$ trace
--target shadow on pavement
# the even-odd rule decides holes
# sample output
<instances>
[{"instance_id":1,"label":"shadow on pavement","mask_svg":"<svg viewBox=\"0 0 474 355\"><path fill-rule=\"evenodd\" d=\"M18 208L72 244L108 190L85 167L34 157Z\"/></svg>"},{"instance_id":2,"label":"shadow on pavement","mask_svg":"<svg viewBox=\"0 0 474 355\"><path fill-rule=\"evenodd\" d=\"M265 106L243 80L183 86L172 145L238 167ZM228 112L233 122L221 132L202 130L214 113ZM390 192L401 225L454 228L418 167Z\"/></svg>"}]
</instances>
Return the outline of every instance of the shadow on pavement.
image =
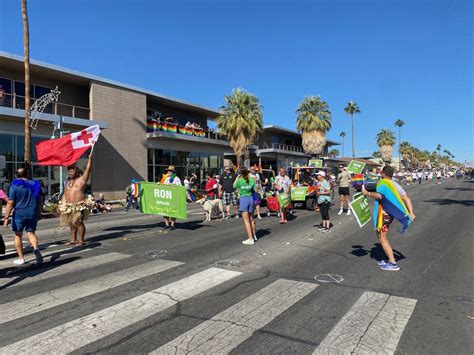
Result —
<instances>
[{"instance_id":1,"label":"shadow on pavement","mask_svg":"<svg viewBox=\"0 0 474 355\"><path fill-rule=\"evenodd\" d=\"M429 200L425 200L424 202L428 202L435 203L439 205L457 205L470 206L474 206L474 200L464 200L446 199L433 199Z\"/></svg>"},{"instance_id":2,"label":"shadow on pavement","mask_svg":"<svg viewBox=\"0 0 474 355\"><path fill-rule=\"evenodd\" d=\"M371 259L379 261L383 259L386 259L385 253L384 253L380 243L375 243L373 247L372 247L370 251L366 250L364 246L360 245L352 245L353 250L349 253L353 255L354 255L358 257L362 257L367 255L371 255L370 256ZM397 250L393 249L395 260L398 261L406 258L405 257L405 256Z\"/></svg>"},{"instance_id":3,"label":"shadow on pavement","mask_svg":"<svg viewBox=\"0 0 474 355\"><path fill-rule=\"evenodd\" d=\"M458 191L473 191L473 189L469 188L445 188L445 190Z\"/></svg>"},{"instance_id":4,"label":"shadow on pavement","mask_svg":"<svg viewBox=\"0 0 474 355\"><path fill-rule=\"evenodd\" d=\"M76 256L55 262L56 259L51 258L51 260L40 265L35 264L31 264L26 267L12 267L4 269L0 271L0 278L12 278L12 280L6 284L2 286L0 286L0 290L3 290L9 287L19 283L28 278L36 276L48 271L52 270L58 267L62 266L80 259L80 256Z\"/></svg>"},{"instance_id":5,"label":"shadow on pavement","mask_svg":"<svg viewBox=\"0 0 474 355\"><path fill-rule=\"evenodd\" d=\"M140 229L162 228L165 226L164 222L155 222L157 223L145 224L140 224L124 226L120 226L107 228L103 230L104 232L109 231L122 231L122 232L135 230ZM178 220L176 223L176 228L179 229L192 230L196 230L200 228L206 227L206 225L202 224L202 221L189 221L180 223Z\"/></svg>"}]
</instances>

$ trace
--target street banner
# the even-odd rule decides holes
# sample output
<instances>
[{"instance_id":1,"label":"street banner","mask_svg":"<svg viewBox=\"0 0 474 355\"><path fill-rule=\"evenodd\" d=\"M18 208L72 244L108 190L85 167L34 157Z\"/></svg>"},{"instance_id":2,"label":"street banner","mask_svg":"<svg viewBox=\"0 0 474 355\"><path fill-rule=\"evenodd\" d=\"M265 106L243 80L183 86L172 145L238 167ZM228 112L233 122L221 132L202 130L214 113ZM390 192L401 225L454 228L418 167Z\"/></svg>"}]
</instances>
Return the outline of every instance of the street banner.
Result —
<instances>
[{"instance_id":1,"label":"street banner","mask_svg":"<svg viewBox=\"0 0 474 355\"><path fill-rule=\"evenodd\" d=\"M305 201L308 189L308 187L293 187L291 190L291 201Z\"/></svg>"},{"instance_id":2,"label":"street banner","mask_svg":"<svg viewBox=\"0 0 474 355\"><path fill-rule=\"evenodd\" d=\"M285 193L282 193L278 194L278 199L280 207L282 210L287 208L290 204L291 200L289 195Z\"/></svg>"},{"instance_id":3,"label":"street banner","mask_svg":"<svg viewBox=\"0 0 474 355\"><path fill-rule=\"evenodd\" d=\"M323 166L323 161L320 159L316 159L318 160L309 160L308 165L309 167L322 168Z\"/></svg>"},{"instance_id":4,"label":"street banner","mask_svg":"<svg viewBox=\"0 0 474 355\"><path fill-rule=\"evenodd\" d=\"M371 220L371 214L367 197L360 195L360 196L354 199L350 204L350 208L352 211L360 227L362 227L366 224Z\"/></svg>"},{"instance_id":5,"label":"street banner","mask_svg":"<svg viewBox=\"0 0 474 355\"><path fill-rule=\"evenodd\" d=\"M181 219L187 219L186 193L186 189L184 186L163 184L158 184L150 182L141 182L140 185L141 189L140 208L141 212L147 214L156 214Z\"/></svg>"},{"instance_id":6,"label":"street banner","mask_svg":"<svg viewBox=\"0 0 474 355\"><path fill-rule=\"evenodd\" d=\"M355 160L352 160L347 168L347 171L350 173L361 174L363 171L366 164Z\"/></svg>"}]
</instances>

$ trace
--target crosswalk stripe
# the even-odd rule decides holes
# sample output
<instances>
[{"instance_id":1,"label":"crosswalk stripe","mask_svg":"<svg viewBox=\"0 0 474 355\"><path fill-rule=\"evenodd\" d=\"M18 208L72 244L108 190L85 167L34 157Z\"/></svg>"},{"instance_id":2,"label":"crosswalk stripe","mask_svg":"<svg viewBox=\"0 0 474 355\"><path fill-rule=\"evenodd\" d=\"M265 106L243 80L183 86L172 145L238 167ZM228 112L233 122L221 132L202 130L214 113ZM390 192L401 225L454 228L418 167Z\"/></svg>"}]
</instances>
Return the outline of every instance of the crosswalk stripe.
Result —
<instances>
[{"instance_id":1,"label":"crosswalk stripe","mask_svg":"<svg viewBox=\"0 0 474 355\"><path fill-rule=\"evenodd\" d=\"M67 255L71 255L80 253L91 250L93 249L87 248L79 249L78 247L75 251L73 246L66 247L53 250L50 250L50 248L40 249L44 258L63 252L68 251ZM7 258L9 259L0 260L0 268L4 268L16 266L12 263L16 258ZM31 262L35 262L34 254L28 255L25 254L25 259L27 263ZM4 256L13 255L17 255L16 251L9 254ZM28 261L29 256L32 257Z\"/></svg>"},{"instance_id":2,"label":"crosswalk stripe","mask_svg":"<svg viewBox=\"0 0 474 355\"><path fill-rule=\"evenodd\" d=\"M159 354L186 354L190 353L203 354L227 354L251 336L257 330L263 327L297 302L314 290L319 285L309 283L280 279L251 296L234 305L196 327L176 338L170 342L150 353L154 355Z\"/></svg>"},{"instance_id":3,"label":"crosswalk stripe","mask_svg":"<svg viewBox=\"0 0 474 355\"><path fill-rule=\"evenodd\" d=\"M24 353L45 354L61 354L71 352L145 319L187 299L221 284L241 274L238 272L215 268L211 268L172 283L102 310L69 322L28 338L9 345L0 349L0 354Z\"/></svg>"},{"instance_id":4,"label":"crosswalk stripe","mask_svg":"<svg viewBox=\"0 0 474 355\"><path fill-rule=\"evenodd\" d=\"M415 307L417 301L413 299L393 296L385 294L372 292L364 292L358 300L331 331L320 344L313 354L332 354L336 353L345 354L359 354L378 353L382 351L385 354L393 354L396 350L398 343Z\"/></svg>"},{"instance_id":5,"label":"crosswalk stripe","mask_svg":"<svg viewBox=\"0 0 474 355\"><path fill-rule=\"evenodd\" d=\"M133 267L67 286L38 294L18 300L2 304L0 304L0 324L10 321L67 303L122 285L132 281L152 275L183 264L183 263L175 261L157 260Z\"/></svg>"},{"instance_id":6,"label":"crosswalk stripe","mask_svg":"<svg viewBox=\"0 0 474 355\"><path fill-rule=\"evenodd\" d=\"M12 286L23 285L32 282L43 280L68 273L77 270L83 271L86 269L125 259L131 257L131 255L130 255L113 252L88 258L82 258L79 260L72 261L68 263L62 264L50 269L41 269L36 268L30 272L23 275L17 275L11 278L0 279L0 287L9 284ZM69 259L62 259L63 261L67 261Z\"/></svg>"}]
</instances>

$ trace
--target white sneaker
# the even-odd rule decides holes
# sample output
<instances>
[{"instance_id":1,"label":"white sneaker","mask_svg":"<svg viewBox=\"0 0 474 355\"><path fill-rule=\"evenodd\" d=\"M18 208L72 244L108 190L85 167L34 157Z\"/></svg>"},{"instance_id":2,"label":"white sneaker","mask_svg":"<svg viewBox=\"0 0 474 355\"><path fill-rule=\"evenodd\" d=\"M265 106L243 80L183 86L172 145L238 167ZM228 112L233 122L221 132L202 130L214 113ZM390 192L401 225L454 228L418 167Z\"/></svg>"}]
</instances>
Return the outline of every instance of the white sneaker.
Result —
<instances>
[{"instance_id":1,"label":"white sneaker","mask_svg":"<svg viewBox=\"0 0 474 355\"><path fill-rule=\"evenodd\" d=\"M260 221L262 218L259 214L257 217Z\"/></svg>"},{"instance_id":2,"label":"white sneaker","mask_svg":"<svg viewBox=\"0 0 474 355\"><path fill-rule=\"evenodd\" d=\"M351 215L351 211L349 208L346 214L347 215Z\"/></svg>"},{"instance_id":3,"label":"white sneaker","mask_svg":"<svg viewBox=\"0 0 474 355\"><path fill-rule=\"evenodd\" d=\"M253 238L254 238L254 241L257 241L257 236L255 234Z\"/></svg>"},{"instance_id":4,"label":"white sneaker","mask_svg":"<svg viewBox=\"0 0 474 355\"><path fill-rule=\"evenodd\" d=\"M25 260L24 258L20 258L16 260L15 259L13 263L16 265L21 265L25 264Z\"/></svg>"},{"instance_id":5,"label":"white sneaker","mask_svg":"<svg viewBox=\"0 0 474 355\"><path fill-rule=\"evenodd\" d=\"M241 242L244 244L247 245L253 245L255 244L254 240L251 240L247 239Z\"/></svg>"},{"instance_id":6,"label":"white sneaker","mask_svg":"<svg viewBox=\"0 0 474 355\"><path fill-rule=\"evenodd\" d=\"M235 215L235 217L233 218L238 219L241 217L238 215L239 214Z\"/></svg>"},{"instance_id":7,"label":"white sneaker","mask_svg":"<svg viewBox=\"0 0 474 355\"><path fill-rule=\"evenodd\" d=\"M343 209L340 209L338 213L338 215L342 215L343 211Z\"/></svg>"}]
</instances>

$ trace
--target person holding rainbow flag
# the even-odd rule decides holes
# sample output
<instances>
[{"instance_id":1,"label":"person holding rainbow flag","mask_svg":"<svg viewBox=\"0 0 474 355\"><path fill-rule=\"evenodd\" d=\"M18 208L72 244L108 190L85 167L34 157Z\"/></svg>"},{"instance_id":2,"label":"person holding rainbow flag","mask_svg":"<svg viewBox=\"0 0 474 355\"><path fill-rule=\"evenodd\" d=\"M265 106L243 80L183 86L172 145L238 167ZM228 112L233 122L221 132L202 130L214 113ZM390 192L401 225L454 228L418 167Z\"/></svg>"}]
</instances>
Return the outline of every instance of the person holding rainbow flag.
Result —
<instances>
[{"instance_id":1,"label":"person holding rainbow flag","mask_svg":"<svg viewBox=\"0 0 474 355\"><path fill-rule=\"evenodd\" d=\"M387 271L398 271L400 269L395 260L393 250L388 240L388 233L390 225L395 218L402 224L402 232L404 232L416 217L413 210L412 202L402 187L392 180L394 173L394 169L389 166L385 166L382 171L382 179L377 183L376 192L368 192L362 185L362 195L375 198L374 213L374 225L379 241L388 260L383 259L377 262L381 269Z\"/></svg>"}]
</instances>

